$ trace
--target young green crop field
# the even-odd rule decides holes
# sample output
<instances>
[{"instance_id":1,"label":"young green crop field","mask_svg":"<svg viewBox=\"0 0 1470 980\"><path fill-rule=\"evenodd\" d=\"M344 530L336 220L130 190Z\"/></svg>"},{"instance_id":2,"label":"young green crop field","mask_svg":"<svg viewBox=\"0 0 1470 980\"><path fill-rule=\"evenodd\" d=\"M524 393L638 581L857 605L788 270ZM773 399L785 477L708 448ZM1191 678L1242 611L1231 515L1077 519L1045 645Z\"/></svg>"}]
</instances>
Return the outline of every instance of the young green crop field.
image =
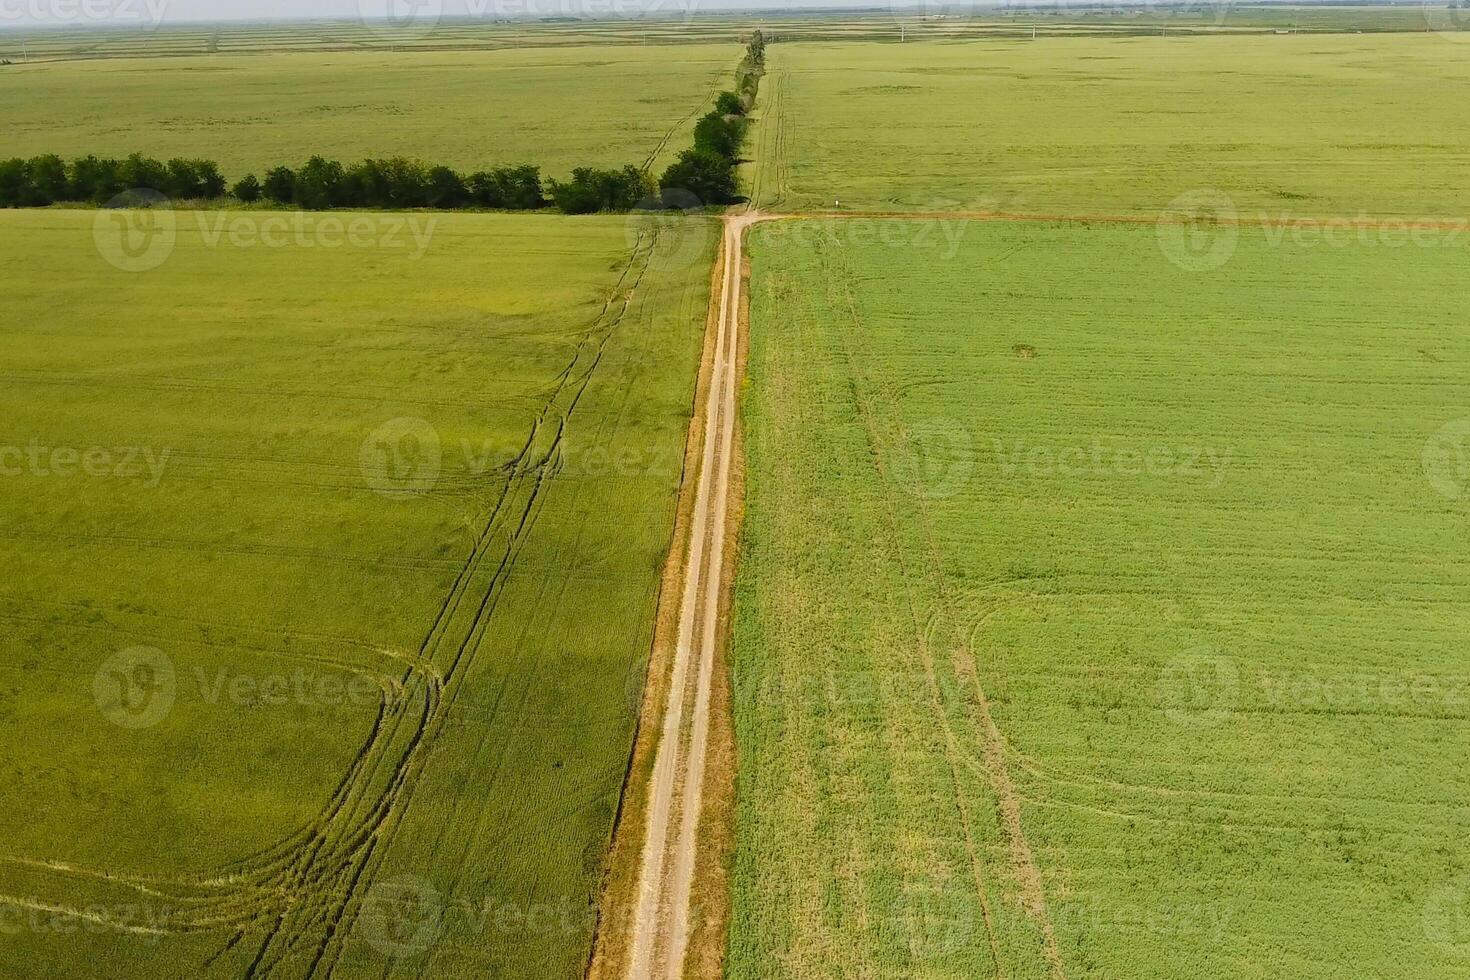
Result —
<instances>
[{"instance_id":1,"label":"young green crop field","mask_svg":"<svg viewBox=\"0 0 1470 980\"><path fill-rule=\"evenodd\" d=\"M298 166L314 154L345 160L400 155L467 170L522 163L539 164L547 176L563 178L576 166L615 167L634 163L658 171L689 144L693 124L719 89L728 87L741 47L731 43L648 46L615 45L397 54L379 51L111 59L13 65L4 69L5 100L0 115L6 155L123 156L137 151L153 157L198 156L216 160L230 180L277 165Z\"/></svg>"},{"instance_id":2,"label":"young green crop field","mask_svg":"<svg viewBox=\"0 0 1470 980\"><path fill-rule=\"evenodd\" d=\"M766 211L823 208L920 211L992 209L1058 215L1158 212L1179 194L1212 187L1229 194L1240 209L1289 208L1304 214L1463 216L1470 212L1470 189L1460 177L1470 159L1470 116L1461 111L1470 81L1464 46L1438 33L1415 34L1008 39L953 43L803 43L771 45L765 85L754 196Z\"/></svg>"},{"instance_id":3,"label":"young green crop field","mask_svg":"<svg viewBox=\"0 0 1470 980\"><path fill-rule=\"evenodd\" d=\"M1265 227L1224 232L1214 271L1179 256L1174 229L1097 224L810 221L761 226L752 232L752 344L745 400L749 479L733 653L739 771L729 976L977 978L1451 978L1465 975L1470 773L1462 763L1470 711L1469 570L1470 300L1458 284L1470 247L1463 233L1363 234L1329 243Z\"/></svg>"},{"instance_id":4,"label":"young green crop field","mask_svg":"<svg viewBox=\"0 0 1470 980\"><path fill-rule=\"evenodd\" d=\"M614 217L154 212L152 227L125 225L121 212L0 212L7 312L0 330L0 561L7 570L0 596L0 827L1 974L8 977L579 977L593 927L591 909L630 751L662 562L668 547L707 306L714 227L698 219L667 228Z\"/></svg>"}]
</instances>

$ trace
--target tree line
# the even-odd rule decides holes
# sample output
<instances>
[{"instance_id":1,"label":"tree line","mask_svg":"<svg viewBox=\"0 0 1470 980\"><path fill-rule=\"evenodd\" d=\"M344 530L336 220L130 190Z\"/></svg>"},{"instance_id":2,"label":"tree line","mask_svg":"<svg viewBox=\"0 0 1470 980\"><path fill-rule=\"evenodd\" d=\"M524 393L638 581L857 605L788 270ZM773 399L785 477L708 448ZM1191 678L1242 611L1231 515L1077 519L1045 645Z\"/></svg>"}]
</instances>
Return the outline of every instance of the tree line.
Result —
<instances>
[{"instance_id":1,"label":"tree line","mask_svg":"<svg viewBox=\"0 0 1470 980\"><path fill-rule=\"evenodd\" d=\"M259 177L247 175L229 187L214 161L178 158L164 162L135 154L121 160L91 156L65 161L55 154L0 160L0 207L43 207L58 203L105 204L127 191L147 188L174 200L214 200L228 195L245 204L263 202L306 209L492 209L531 210L552 207L569 214L727 204L737 200L735 170L749 110L753 106L764 63L764 38L756 31L737 73L737 90L720 92L713 108L696 122L692 148L683 151L656 181L646 169L629 165L619 169L575 168L568 180L543 179L536 165L509 166L463 174L451 168L403 158L372 159L346 164L315 155L298 169L277 165Z\"/></svg>"},{"instance_id":2,"label":"tree line","mask_svg":"<svg viewBox=\"0 0 1470 980\"><path fill-rule=\"evenodd\" d=\"M191 199L217 198L225 195L226 183L214 161L175 159L166 163L135 154L123 160L105 159L89 156L68 162L53 154L24 159L0 160L0 207L42 207L65 202L103 204L129 189L148 188L171 197Z\"/></svg>"},{"instance_id":3,"label":"tree line","mask_svg":"<svg viewBox=\"0 0 1470 980\"><path fill-rule=\"evenodd\" d=\"M736 176L735 170L747 123L747 114L754 104L764 66L765 39L758 29L748 43L746 54L737 70L737 87L735 91L724 91L717 96L714 108L696 123L692 148L681 152L678 158L666 170L660 182L665 191L665 207L680 206L670 199L670 188L682 189L684 193L706 203L727 204L737 200Z\"/></svg>"}]
</instances>

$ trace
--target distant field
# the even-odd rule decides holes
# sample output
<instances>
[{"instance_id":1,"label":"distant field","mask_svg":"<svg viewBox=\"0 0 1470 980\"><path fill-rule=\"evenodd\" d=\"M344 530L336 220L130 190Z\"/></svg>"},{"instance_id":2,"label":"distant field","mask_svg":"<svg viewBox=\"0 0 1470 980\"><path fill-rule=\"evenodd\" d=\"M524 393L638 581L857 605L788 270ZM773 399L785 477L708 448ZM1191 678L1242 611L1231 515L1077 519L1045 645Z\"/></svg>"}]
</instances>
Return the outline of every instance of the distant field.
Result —
<instances>
[{"instance_id":1,"label":"distant field","mask_svg":"<svg viewBox=\"0 0 1470 980\"><path fill-rule=\"evenodd\" d=\"M384 50L421 52L610 44L654 45L738 41L756 26L781 41L949 39L1057 34L1111 36L1141 33L1237 33L1282 29L1312 31L1416 31L1458 23L1452 12L1437 3L1390 6L1350 6L1259 4L1142 5L1124 9L1075 9L1060 17L1062 4L1033 3L999 7L953 4L947 17L932 16L934 10L917 3L831 13L815 9L764 13L756 19L739 13L703 10L693 3L663 3L647 17L620 17L614 4L602 9L603 18L544 20L531 17L537 4L487 4L486 14L509 13L516 20L480 21L449 17L433 19L438 5L425 3L395 11L410 21L396 29L381 20L153 25L146 15L151 6L141 2L126 8L140 15L124 29L97 28L86 24L53 24L45 29L0 29L0 58L37 61L217 54ZM364 12L390 9L382 0L365 0Z\"/></svg>"},{"instance_id":2,"label":"distant field","mask_svg":"<svg viewBox=\"0 0 1470 980\"><path fill-rule=\"evenodd\" d=\"M616 45L438 53L363 52L93 60L10 66L4 70L5 96L0 112L5 156L43 153L121 155L139 151L159 158L185 154L215 159L231 179L281 163L297 166L314 153L346 160L402 154L465 169L512 163L539 163L547 176L565 177L574 166L664 165L689 144L693 121L719 88L728 87L741 49L734 43L643 47Z\"/></svg>"},{"instance_id":3,"label":"distant field","mask_svg":"<svg viewBox=\"0 0 1470 980\"><path fill-rule=\"evenodd\" d=\"M1308 247L1250 228L1220 271L1192 273L1166 260L1151 226L820 222L763 226L752 232L752 346L746 399L749 479L732 663L740 763L729 977L848 977L1437 978L1464 977L1469 771L1461 764L1470 709L1469 507L1470 301L1458 284L1470 243L1440 236L1433 247L1386 247L1384 238Z\"/></svg>"},{"instance_id":4,"label":"distant field","mask_svg":"<svg viewBox=\"0 0 1470 980\"><path fill-rule=\"evenodd\" d=\"M667 550L705 316L712 242L630 229L623 219L537 216L397 216L176 214L173 251L118 250L110 212L0 212L0 259L6 268L6 315L0 329L0 562L8 569L0 596L0 827L1 974L8 977L196 978L337 976L580 977L590 944L591 907L630 749L662 560Z\"/></svg>"},{"instance_id":5,"label":"distant field","mask_svg":"<svg viewBox=\"0 0 1470 980\"><path fill-rule=\"evenodd\" d=\"M347 51L433 52L621 44L661 44L703 42L735 42L748 24L731 19L696 20L681 18L539 22L477 22L451 18L433 19L437 5L427 3L395 11L403 23L395 27L380 19L340 21L153 25L146 17L148 6L141 0L129 8L143 15L122 29L70 24L0 31L0 56L14 60L48 61L81 59ZM362 9L372 12L376 0L365 0ZM390 5L377 0L377 9L387 11Z\"/></svg>"},{"instance_id":6,"label":"distant field","mask_svg":"<svg viewBox=\"0 0 1470 980\"><path fill-rule=\"evenodd\" d=\"M1413 215L1470 215L1470 187L1460 177L1470 165L1470 116L1461 110L1470 85L1467 48L1433 32L1408 35L1074 38L907 44L804 43L772 44L763 96L758 201L768 209L848 208L913 210L996 209L1041 213L1158 212L1179 194L1213 187L1229 194L1239 207L1320 215L1370 213Z\"/></svg>"}]
</instances>

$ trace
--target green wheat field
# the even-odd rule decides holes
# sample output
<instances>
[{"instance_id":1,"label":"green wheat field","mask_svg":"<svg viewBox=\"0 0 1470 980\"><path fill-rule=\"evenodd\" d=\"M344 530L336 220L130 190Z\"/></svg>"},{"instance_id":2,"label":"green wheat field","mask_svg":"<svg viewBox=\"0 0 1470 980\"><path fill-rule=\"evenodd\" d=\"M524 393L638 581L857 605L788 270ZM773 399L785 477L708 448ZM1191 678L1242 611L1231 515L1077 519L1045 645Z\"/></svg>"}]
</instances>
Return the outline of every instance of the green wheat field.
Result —
<instances>
[{"instance_id":1,"label":"green wheat field","mask_svg":"<svg viewBox=\"0 0 1470 980\"><path fill-rule=\"evenodd\" d=\"M753 234L752 349L746 403L750 480L735 628L735 713L740 756L730 977L1340 977L1451 978L1463 972L1454 902L1466 871L1467 771L1456 762L1470 717L1465 486L1470 474L1433 449L1442 433L1470 431L1470 306L1463 292L1446 289L1470 254L1470 242L1444 238L1437 248L1309 248L1241 229L1224 266L1205 272L1172 263L1167 231L1091 224L889 223L887 228L815 221L760 227Z\"/></svg>"},{"instance_id":2,"label":"green wheat field","mask_svg":"<svg viewBox=\"0 0 1470 980\"><path fill-rule=\"evenodd\" d=\"M177 213L171 253L147 275L114 266L88 211L0 213L8 309L0 340L6 478L0 481L3 681L0 887L13 925L0 948L0 973L14 977L295 977L330 968L336 976L572 976L586 960L595 890L619 797L648 654L659 572L668 547L706 307L713 234L671 244L670 232L612 217L410 215L427 241L391 227L406 216L370 215L356 246L318 230L282 247L235 246Z\"/></svg>"}]
</instances>

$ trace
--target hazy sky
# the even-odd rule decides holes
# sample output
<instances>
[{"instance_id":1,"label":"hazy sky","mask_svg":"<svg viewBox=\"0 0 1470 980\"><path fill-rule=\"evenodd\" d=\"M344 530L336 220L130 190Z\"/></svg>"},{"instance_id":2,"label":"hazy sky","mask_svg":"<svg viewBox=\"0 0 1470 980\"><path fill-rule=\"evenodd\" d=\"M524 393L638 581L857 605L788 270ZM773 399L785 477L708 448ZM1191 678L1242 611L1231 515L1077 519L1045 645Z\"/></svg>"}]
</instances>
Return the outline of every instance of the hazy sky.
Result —
<instances>
[{"instance_id":1,"label":"hazy sky","mask_svg":"<svg viewBox=\"0 0 1470 980\"><path fill-rule=\"evenodd\" d=\"M441 16L517 16L540 15L599 16L634 13L640 10L678 14L700 9L714 10L769 8L782 5L780 0L0 0L0 28L27 26L76 26L91 23L133 23L162 24L215 20L246 20L322 18L338 19L381 18L390 13L413 20L414 10L436 12ZM790 5L810 8L828 6L887 6L887 0L798 0Z\"/></svg>"}]
</instances>

